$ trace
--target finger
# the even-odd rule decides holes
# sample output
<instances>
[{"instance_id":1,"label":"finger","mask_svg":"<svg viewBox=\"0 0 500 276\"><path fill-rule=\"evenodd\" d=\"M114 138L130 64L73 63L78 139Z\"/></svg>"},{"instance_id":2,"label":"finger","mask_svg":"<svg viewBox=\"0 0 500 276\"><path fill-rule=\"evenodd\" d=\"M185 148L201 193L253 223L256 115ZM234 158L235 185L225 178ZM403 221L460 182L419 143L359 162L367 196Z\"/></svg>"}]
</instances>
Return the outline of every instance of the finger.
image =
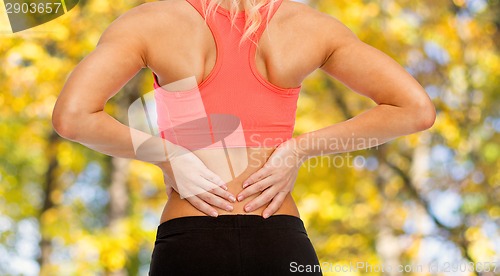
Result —
<instances>
[{"instance_id":1,"label":"finger","mask_svg":"<svg viewBox=\"0 0 500 276\"><path fill-rule=\"evenodd\" d=\"M274 182L273 178L270 176L268 177L263 179L249 186L248 186L238 194L237 198L240 202L246 198L257 193L259 193L270 187Z\"/></svg>"},{"instance_id":2,"label":"finger","mask_svg":"<svg viewBox=\"0 0 500 276\"><path fill-rule=\"evenodd\" d=\"M169 187L173 189L174 189L175 185L175 181L174 181L169 177L166 175L164 175L164 183L167 188Z\"/></svg>"},{"instance_id":3,"label":"finger","mask_svg":"<svg viewBox=\"0 0 500 276\"><path fill-rule=\"evenodd\" d=\"M166 188L166 192L169 198L170 196L171 198L171 194L173 190L172 186L168 185Z\"/></svg>"},{"instance_id":4,"label":"finger","mask_svg":"<svg viewBox=\"0 0 500 276\"><path fill-rule=\"evenodd\" d=\"M287 192L283 191L280 191L272 200L271 202L266 208L263 212L263 216L265 219L269 217L275 213L282 205L287 195Z\"/></svg>"},{"instance_id":5,"label":"finger","mask_svg":"<svg viewBox=\"0 0 500 276\"><path fill-rule=\"evenodd\" d=\"M191 203L190 204L200 211L208 215L213 217L217 217L219 215L218 214L217 210L212 207L199 198L195 196L193 196L186 198L186 200Z\"/></svg>"},{"instance_id":6,"label":"finger","mask_svg":"<svg viewBox=\"0 0 500 276\"><path fill-rule=\"evenodd\" d=\"M203 177L209 181L217 185L217 186L221 186L224 190L227 190L228 189L225 182L216 174L211 171L212 170L206 169L204 170L203 170L201 174L202 176Z\"/></svg>"},{"instance_id":7,"label":"finger","mask_svg":"<svg viewBox=\"0 0 500 276\"><path fill-rule=\"evenodd\" d=\"M208 192L220 187L201 176L192 182L186 183L181 184L183 185L177 185L181 187L182 187L183 195L185 198L193 196L195 196Z\"/></svg>"},{"instance_id":8,"label":"finger","mask_svg":"<svg viewBox=\"0 0 500 276\"><path fill-rule=\"evenodd\" d=\"M177 186L176 185L168 184L166 186L166 191L168 196L170 197L173 191L178 192L176 193L181 194Z\"/></svg>"},{"instance_id":9,"label":"finger","mask_svg":"<svg viewBox=\"0 0 500 276\"><path fill-rule=\"evenodd\" d=\"M277 191L274 187L274 186L270 188L265 190L257 197L252 200L247 204L245 205L244 210L247 212L251 212L263 206L268 203L276 196L277 192Z\"/></svg>"},{"instance_id":10,"label":"finger","mask_svg":"<svg viewBox=\"0 0 500 276\"><path fill-rule=\"evenodd\" d=\"M208 191L211 193L218 196L228 200L232 203L236 202L236 200L235 196L231 193L225 190L220 187L218 187Z\"/></svg>"},{"instance_id":11,"label":"finger","mask_svg":"<svg viewBox=\"0 0 500 276\"><path fill-rule=\"evenodd\" d=\"M211 193L207 192L208 193L199 194L198 197L204 201L212 206L228 211L232 211L234 209L231 203L228 201L222 198Z\"/></svg>"},{"instance_id":12,"label":"finger","mask_svg":"<svg viewBox=\"0 0 500 276\"><path fill-rule=\"evenodd\" d=\"M271 174L270 170L268 166L266 166L267 162L263 167L254 173L243 182L243 189L244 189L248 186L253 184L267 177Z\"/></svg>"}]
</instances>

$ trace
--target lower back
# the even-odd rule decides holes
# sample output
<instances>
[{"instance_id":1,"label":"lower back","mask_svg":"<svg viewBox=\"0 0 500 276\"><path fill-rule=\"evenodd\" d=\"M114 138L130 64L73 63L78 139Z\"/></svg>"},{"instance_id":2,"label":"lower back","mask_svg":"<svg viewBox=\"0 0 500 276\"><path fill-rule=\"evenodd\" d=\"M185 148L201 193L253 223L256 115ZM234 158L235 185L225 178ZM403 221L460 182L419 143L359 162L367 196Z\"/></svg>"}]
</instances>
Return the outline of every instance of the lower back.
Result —
<instances>
[{"instance_id":1,"label":"lower back","mask_svg":"<svg viewBox=\"0 0 500 276\"><path fill-rule=\"evenodd\" d=\"M275 148L228 148L226 149L218 149L198 150L194 152L206 166L225 181L229 191L236 197L242 190L242 183L251 175L263 166ZM181 199L179 194L173 191L166 204L163 211L160 223L176 217L191 216L204 216L207 215L193 207L186 199ZM215 207L219 215L226 214L254 214L261 215L268 203L258 209L251 212L244 212L244 206L261 193L258 193L247 198L240 202L231 203L234 207L233 211L228 211ZM275 214L286 214L299 217L298 211L292 196L288 193L282 205Z\"/></svg>"}]
</instances>

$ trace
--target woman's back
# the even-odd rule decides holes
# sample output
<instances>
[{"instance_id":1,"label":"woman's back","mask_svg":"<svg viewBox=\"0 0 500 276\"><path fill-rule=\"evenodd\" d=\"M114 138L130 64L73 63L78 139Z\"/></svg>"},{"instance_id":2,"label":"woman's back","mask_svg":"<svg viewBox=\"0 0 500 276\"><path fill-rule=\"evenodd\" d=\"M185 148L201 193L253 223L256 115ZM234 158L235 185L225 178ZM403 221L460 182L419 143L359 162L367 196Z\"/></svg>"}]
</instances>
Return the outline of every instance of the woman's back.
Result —
<instances>
[{"instance_id":1,"label":"woman's back","mask_svg":"<svg viewBox=\"0 0 500 276\"><path fill-rule=\"evenodd\" d=\"M159 84L168 88L168 84L195 75L199 85L210 74L216 62L216 46L211 32L198 12L185 0L170 0L145 4L140 7L142 15L146 22L143 35L147 49L147 66L158 75ZM320 22L333 19L303 4L291 1L284 0L265 29L259 41L255 61L257 70L264 79L279 87L286 88L292 88L300 86L304 78L324 63L328 56L328 45L322 32Z\"/></svg>"},{"instance_id":2,"label":"woman's back","mask_svg":"<svg viewBox=\"0 0 500 276\"><path fill-rule=\"evenodd\" d=\"M160 118L163 111L168 114L168 118L172 120L174 106L183 102L176 103L175 99L197 84L185 80L190 77L194 76L198 85L209 86L214 82L220 81L219 88L208 92L201 90L206 113L213 113L211 101L217 101L219 108L216 113L226 113L226 109L233 108L229 113L238 115L244 107L248 111L241 115L245 132L254 134L247 137L247 142L256 141L246 148L228 146L216 149L198 149L193 151L207 167L228 183L229 192L236 195L242 191L242 182L264 165L280 138L288 139L292 132L295 118L296 97L287 94L282 98L273 94L287 93L291 91L298 94L303 79L322 64L328 58L326 44L322 42L315 26L319 13L302 4L288 1L278 1L269 24L263 23L253 61L245 59L248 53L252 56L255 46L243 47L235 56L236 48L227 53L227 48L236 47L236 40L228 42L230 20L227 9L220 8L216 24L210 17L208 27L201 16L201 0L173 0L153 3L144 9L152 9L143 15L157 23L155 28L150 28L143 34L147 42L147 65L154 72L156 85L157 101L167 94L180 91L178 95L164 100L171 101L171 108L156 108ZM162 215L161 222L177 217L204 214L185 200L181 200L179 194L172 193ZM236 214L240 213L261 214L266 205L251 212L245 212L243 207L254 198L257 194L233 204L234 210L230 211L218 209L219 214ZM300 216L290 194L288 194L277 213ZM273 129L266 133L263 128L281 121L289 126L289 133L280 135L273 134L279 130ZM244 78L261 82L263 89L269 88L271 94L264 90L264 97L256 97L257 89L246 89L252 82L244 82ZM226 88L238 91L229 92L237 97L232 102L225 102L229 98L224 95ZM256 126L249 125L247 121L256 122L260 114L261 124ZM197 105L185 102L186 108L181 107L179 112ZM222 94L219 98L210 100L210 94ZM288 109L288 121L280 117ZM231 77L235 78L237 83L230 88ZM262 117L262 109L268 110L268 117ZM293 106L293 108L279 109L284 105ZM228 78L232 71L238 73ZM238 21L240 29L244 22ZM190 109L189 113L195 113L194 118L197 112ZM189 117L182 113L179 117ZM240 12L238 20L244 15ZM234 60L242 64L234 64ZM226 51L222 55L219 51Z\"/></svg>"}]
</instances>

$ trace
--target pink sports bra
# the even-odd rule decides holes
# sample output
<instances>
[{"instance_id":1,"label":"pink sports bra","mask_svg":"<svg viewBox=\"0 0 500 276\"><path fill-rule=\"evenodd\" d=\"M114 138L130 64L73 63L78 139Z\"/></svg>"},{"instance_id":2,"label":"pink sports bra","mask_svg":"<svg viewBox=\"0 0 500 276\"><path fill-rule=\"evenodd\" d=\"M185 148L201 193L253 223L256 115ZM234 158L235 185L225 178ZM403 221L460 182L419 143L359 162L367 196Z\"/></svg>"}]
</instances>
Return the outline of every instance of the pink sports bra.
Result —
<instances>
[{"instance_id":1,"label":"pink sports bra","mask_svg":"<svg viewBox=\"0 0 500 276\"><path fill-rule=\"evenodd\" d=\"M255 61L256 45L247 39L239 48L239 43L245 23L245 11L238 12L235 24L237 28L231 26L229 11L219 7L213 19L210 15L206 22L214 37L217 51L215 66L206 79L197 85L193 76L190 81L195 84L195 88L178 92L169 91L159 85L156 76L153 72L154 80L157 121L160 135L165 139L191 150L206 148L249 147L274 147L292 137L295 121L297 102L302 85L294 88L281 88L264 79L256 69ZM264 22L252 37L253 41L258 41L266 26L266 20L268 5L264 5L260 10ZM204 15L201 0L187 0L203 17ZM270 16L272 17L283 0L279 0L274 6Z\"/></svg>"}]
</instances>

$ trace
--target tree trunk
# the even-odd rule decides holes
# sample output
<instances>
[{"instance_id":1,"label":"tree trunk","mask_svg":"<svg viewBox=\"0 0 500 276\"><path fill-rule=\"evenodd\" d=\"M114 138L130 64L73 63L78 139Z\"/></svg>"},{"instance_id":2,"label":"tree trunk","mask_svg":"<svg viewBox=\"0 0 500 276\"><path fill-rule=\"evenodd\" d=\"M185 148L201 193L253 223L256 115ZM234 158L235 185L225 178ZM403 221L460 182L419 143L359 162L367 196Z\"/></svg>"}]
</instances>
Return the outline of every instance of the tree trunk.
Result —
<instances>
[{"instance_id":1,"label":"tree trunk","mask_svg":"<svg viewBox=\"0 0 500 276\"><path fill-rule=\"evenodd\" d=\"M45 174L45 178L42 187L44 187L44 196L42 208L39 212L39 224L41 236L41 239L39 243L40 255L37 259L40 269L40 275L46 275L45 271L47 266L50 262L49 261L52 250L52 238L46 235L43 230L45 225L42 217L50 209L55 207L55 204L51 197L52 192L54 191L57 185L56 182L55 171L58 166L57 153L57 146L59 138L58 134L54 131L52 131L48 139L47 151L46 157L48 161L48 166Z\"/></svg>"}]
</instances>

